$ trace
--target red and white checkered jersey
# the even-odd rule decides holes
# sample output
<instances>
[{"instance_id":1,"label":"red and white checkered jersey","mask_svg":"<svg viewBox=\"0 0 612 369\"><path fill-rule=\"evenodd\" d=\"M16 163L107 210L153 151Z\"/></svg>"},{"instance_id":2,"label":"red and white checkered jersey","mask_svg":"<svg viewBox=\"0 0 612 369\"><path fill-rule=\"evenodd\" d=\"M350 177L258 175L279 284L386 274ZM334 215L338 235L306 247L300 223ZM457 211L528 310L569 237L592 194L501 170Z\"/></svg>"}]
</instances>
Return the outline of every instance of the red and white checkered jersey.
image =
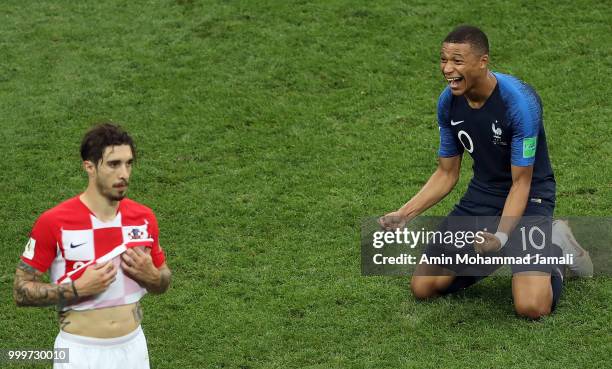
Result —
<instances>
[{"instance_id":1,"label":"red and white checkered jersey","mask_svg":"<svg viewBox=\"0 0 612 369\"><path fill-rule=\"evenodd\" d=\"M157 268L165 262L165 256L159 244L159 233L157 221L152 210L130 199L121 199L115 219L107 222L100 221L80 199L76 196L43 213L36 222L31 232L29 241L21 258L24 262L43 273L50 269L50 278L53 283L66 283L79 278L87 266L97 262L112 260L118 268L116 279L104 293L81 298L73 304L66 306L63 310L85 310L129 304L138 301L147 292L138 283L123 272L120 266L120 255L128 248L138 246L150 247L153 263Z\"/></svg>"}]
</instances>

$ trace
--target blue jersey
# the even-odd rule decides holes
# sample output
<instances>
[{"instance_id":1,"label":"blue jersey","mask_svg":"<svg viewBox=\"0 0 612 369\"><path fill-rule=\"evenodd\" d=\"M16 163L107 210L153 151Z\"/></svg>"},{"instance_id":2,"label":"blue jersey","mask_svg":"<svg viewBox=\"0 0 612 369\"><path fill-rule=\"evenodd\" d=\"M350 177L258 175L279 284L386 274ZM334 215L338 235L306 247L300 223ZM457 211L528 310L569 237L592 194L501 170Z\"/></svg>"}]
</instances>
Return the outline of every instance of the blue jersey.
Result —
<instances>
[{"instance_id":1,"label":"blue jersey","mask_svg":"<svg viewBox=\"0 0 612 369\"><path fill-rule=\"evenodd\" d=\"M501 199L495 203L503 205L502 199L506 198L512 185L511 166L534 166L530 194L531 201L555 201L555 181L548 154L542 118L542 109L541 100L532 87L512 76L494 72L497 84L491 95L480 109L472 109L464 96L453 96L448 86L440 96L438 104L438 119L440 131L439 157L449 157L460 155L466 150L473 159L473 177L469 185L466 197L478 202L482 195L490 195Z\"/></svg>"}]
</instances>

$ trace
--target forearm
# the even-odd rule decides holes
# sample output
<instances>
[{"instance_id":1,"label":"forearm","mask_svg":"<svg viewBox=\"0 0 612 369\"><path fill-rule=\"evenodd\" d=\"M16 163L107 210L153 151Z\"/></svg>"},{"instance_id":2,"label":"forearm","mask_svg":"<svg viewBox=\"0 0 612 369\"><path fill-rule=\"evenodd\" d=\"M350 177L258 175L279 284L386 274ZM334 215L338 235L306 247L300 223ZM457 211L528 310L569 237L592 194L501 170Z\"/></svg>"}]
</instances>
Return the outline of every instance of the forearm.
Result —
<instances>
[{"instance_id":1,"label":"forearm","mask_svg":"<svg viewBox=\"0 0 612 369\"><path fill-rule=\"evenodd\" d=\"M443 199L454 187L458 179L458 175L440 170L436 170L419 192L408 201L400 210L403 214L405 216L411 219L417 216Z\"/></svg>"},{"instance_id":2,"label":"forearm","mask_svg":"<svg viewBox=\"0 0 612 369\"><path fill-rule=\"evenodd\" d=\"M506 235L510 235L520 221L526 207L530 190L530 183L517 182L513 184L506 200L497 232L504 232Z\"/></svg>"},{"instance_id":3,"label":"forearm","mask_svg":"<svg viewBox=\"0 0 612 369\"><path fill-rule=\"evenodd\" d=\"M71 284L64 284L58 285L50 283L45 283L40 281L42 274L22 261L18 266L16 271L13 294L15 302L19 306L46 306L57 305L62 307L76 300L79 296L74 294L74 290Z\"/></svg>"},{"instance_id":4,"label":"forearm","mask_svg":"<svg viewBox=\"0 0 612 369\"><path fill-rule=\"evenodd\" d=\"M141 281L141 284L146 288L149 293L158 294L164 293L169 287L171 279L171 271L167 266L163 266L158 269L157 268L158 274L149 280Z\"/></svg>"}]
</instances>

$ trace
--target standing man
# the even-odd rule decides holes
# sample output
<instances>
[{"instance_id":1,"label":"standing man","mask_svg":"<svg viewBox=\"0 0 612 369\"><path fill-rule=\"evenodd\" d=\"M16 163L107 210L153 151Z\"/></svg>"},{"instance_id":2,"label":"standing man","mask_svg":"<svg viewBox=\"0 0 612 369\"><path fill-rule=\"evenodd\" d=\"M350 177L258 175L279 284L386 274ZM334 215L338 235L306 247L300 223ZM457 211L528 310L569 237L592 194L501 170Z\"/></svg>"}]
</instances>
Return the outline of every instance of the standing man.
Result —
<instances>
[{"instance_id":1,"label":"standing man","mask_svg":"<svg viewBox=\"0 0 612 369\"><path fill-rule=\"evenodd\" d=\"M447 35L442 44L440 55L440 69L448 85L438 99L438 120L440 131L439 163L437 169L420 191L398 210L380 218L379 222L386 229L404 227L406 223L440 201L453 189L459 178L462 156L465 150L472 156L474 175L465 194L449 215L455 217L502 217L483 236L482 241L463 249L454 248L454 253L492 253L503 254L505 245L516 238L515 228L522 217L526 216L552 219L555 203L555 180L548 156L540 99L532 87L512 76L493 72L488 69L489 47L487 36L478 28L471 26L459 26ZM533 319L549 314L554 308L561 294L563 277L560 268L513 267L512 290L515 309L518 314ZM465 288L482 279L482 275L462 275L457 266L420 264L411 279L411 290L416 298L425 299L443 295ZM588 255L575 241L566 223L556 220L552 226L552 248L565 255L573 254L575 263L569 266L577 275L592 275L592 264ZM449 249L429 244L425 252L429 256L438 256Z\"/></svg>"},{"instance_id":2,"label":"standing man","mask_svg":"<svg viewBox=\"0 0 612 369\"><path fill-rule=\"evenodd\" d=\"M54 364L55 369L88 368L113 369L149 369L149 360L145 337L140 326L142 311L139 301L147 291L158 295L169 288L171 274L160 246L157 220L152 210L125 197L136 153L132 138L120 127L111 123L96 125L84 135L81 146L81 155L89 183L84 193L63 202L42 214L35 223L15 275L14 298L18 306L58 306L60 331L55 342L55 348L69 348L69 364ZM42 276L49 270L51 283L41 282Z\"/></svg>"}]
</instances>

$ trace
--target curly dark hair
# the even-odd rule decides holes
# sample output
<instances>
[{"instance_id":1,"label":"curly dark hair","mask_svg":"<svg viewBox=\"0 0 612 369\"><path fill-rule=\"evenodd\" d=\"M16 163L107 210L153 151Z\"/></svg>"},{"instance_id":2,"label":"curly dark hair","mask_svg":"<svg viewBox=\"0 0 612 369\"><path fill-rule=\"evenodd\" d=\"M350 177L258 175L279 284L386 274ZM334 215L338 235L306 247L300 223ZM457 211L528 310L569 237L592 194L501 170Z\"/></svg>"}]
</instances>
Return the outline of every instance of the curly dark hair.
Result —
<instances>
[{"instance_id":1,"label":"curly dark hair","mask_svg":"<svg viewBox=\"0 0 612 369\"><path fill-rule=\"evenodd\" d=\"M87 160L93 162L96 166L102 158L105 148L110 146L129 145L135 161L136 153L134 142L127 132L120 126L112 122L103 122L97 124L89 130L87 132L83 138L80 149L81 157L83 161Z\"/></svg>"}]
</instances>

